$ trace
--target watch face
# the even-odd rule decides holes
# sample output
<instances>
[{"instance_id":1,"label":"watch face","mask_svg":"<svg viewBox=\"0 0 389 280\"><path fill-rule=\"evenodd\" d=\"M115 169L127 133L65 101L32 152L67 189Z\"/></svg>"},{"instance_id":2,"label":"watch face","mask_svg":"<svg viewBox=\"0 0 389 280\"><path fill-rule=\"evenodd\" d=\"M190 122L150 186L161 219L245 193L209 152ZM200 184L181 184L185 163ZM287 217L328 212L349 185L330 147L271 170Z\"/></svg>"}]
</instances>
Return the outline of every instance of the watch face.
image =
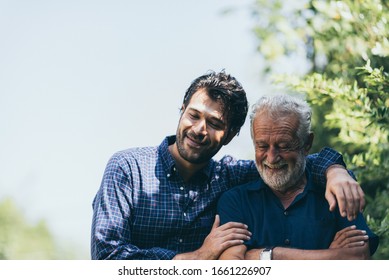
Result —
<instances>
[{"instance_id":1,"label":"watch face","mask_svg":"<svg viewBox=\"0 0 389 280\"><path fill-rule=\"evenodd\" d=\"M272 251L270 250L263 250L260 255L260 260L271 260L272 258L271 259Z\"/></svg>"}]
</instances>

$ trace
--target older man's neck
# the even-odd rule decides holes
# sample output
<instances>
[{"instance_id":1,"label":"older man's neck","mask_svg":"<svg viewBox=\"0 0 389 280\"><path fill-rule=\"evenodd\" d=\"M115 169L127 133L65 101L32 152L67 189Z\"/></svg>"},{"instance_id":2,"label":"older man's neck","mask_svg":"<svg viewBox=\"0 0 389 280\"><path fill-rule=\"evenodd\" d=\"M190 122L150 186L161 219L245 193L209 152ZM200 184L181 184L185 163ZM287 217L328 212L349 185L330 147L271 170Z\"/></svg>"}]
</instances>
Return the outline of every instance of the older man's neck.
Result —
<instances>
[{"instance_id":1,"label":"older man's neck","mask_svg":"<svg viewBox=\"0 0 389 280\"><path fill-rule=\"evenodd\" d=\"M305 175L303 175L299 181L294 185L288 188L288 189L284 191L280 191L273 189L272 190L273 192L280 200L285 209L287 209L294 200L298 194L302 193L304 190L307 180Z\"/></svg>"}]
</instances>

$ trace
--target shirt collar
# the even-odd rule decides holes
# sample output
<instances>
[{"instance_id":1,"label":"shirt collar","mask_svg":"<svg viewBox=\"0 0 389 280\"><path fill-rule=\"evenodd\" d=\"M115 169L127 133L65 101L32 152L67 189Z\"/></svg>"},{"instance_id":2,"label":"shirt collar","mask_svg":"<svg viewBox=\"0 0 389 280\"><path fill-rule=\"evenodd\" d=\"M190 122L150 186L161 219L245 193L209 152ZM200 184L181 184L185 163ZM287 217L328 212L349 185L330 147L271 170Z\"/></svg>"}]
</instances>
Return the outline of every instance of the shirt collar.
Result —
<instances>
[{"instance_id":1,"label":"shirt collar","mask_svg":"<svg viewBox=\"0 0 389 280\"><path fill-rule=\"evenodd\" d=\"M168 149L169 146L175 143L176 139L176 135L170 135L172 136L167 136L158 147L158 152L162 161L164 170L168 174L174 175L175 173L175 161ZM211 159L205 167L198 172L200 176L205 176L204 180L205 179L209 179L212 173L213 168L215 163L213 159Z\"/></svg>"}]
</instances>

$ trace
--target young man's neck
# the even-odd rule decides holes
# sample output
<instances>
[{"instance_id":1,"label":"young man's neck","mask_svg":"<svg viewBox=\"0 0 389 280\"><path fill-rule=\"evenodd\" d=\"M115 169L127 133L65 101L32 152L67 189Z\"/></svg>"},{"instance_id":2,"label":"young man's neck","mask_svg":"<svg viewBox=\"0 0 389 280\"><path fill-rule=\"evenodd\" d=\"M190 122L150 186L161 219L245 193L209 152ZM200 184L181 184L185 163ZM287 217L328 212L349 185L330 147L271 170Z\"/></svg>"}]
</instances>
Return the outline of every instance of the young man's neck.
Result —
<instances>
[{"instance_id":1,"label":"young man's neck","mask_svg":"<svg viewBox=\"0 0 389 280\"><path fill-rule=\"evenodd\" d=\"M188 161L182 158L179 153L178 150L176 143L174 143L168 147L169 151L174 159L176 164L176 168L181 177L183 178L184 182L186 182L190 181L197 172L208 164L207 162L199 164L195 164Z\"/></svg>"}]
</instances>

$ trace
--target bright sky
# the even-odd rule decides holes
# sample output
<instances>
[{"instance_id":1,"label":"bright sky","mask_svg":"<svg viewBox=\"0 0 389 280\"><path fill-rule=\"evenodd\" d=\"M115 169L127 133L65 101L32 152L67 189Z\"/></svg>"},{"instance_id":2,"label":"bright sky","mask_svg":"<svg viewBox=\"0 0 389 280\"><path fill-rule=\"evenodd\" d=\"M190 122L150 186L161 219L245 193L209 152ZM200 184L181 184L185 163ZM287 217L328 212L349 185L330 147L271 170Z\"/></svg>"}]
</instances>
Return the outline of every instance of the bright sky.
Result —
<instances>
[{"instance_id":1,"label":"bright sky","mask_svg":"<svg viewBox=\"0 0 389 280\"><path fill-rule=\"evenodd\" d=\"M218 71L224 68L241 82L246 90L251 105L266 89L260 78L260 62L255 50L255 39L251 31L253 24L248 6L253 0L144 0L140 1L122 0L71 0L63 1L41 0L0 0L0 200L10 195L33 223L43 217L58 239L74 242L89 259L89 240L92 212L91 203L100 183L106 163L114 152L136 146L158 145L166 135L175 133L183 94L193 79L212 69ZM248 121L240 134L228 147L222 149L218 156L227 153L240 157L248 158L252 153ZM234 8L236 12L226 15L220 13L226 8Z\"/></svg>"}]
</instances>

